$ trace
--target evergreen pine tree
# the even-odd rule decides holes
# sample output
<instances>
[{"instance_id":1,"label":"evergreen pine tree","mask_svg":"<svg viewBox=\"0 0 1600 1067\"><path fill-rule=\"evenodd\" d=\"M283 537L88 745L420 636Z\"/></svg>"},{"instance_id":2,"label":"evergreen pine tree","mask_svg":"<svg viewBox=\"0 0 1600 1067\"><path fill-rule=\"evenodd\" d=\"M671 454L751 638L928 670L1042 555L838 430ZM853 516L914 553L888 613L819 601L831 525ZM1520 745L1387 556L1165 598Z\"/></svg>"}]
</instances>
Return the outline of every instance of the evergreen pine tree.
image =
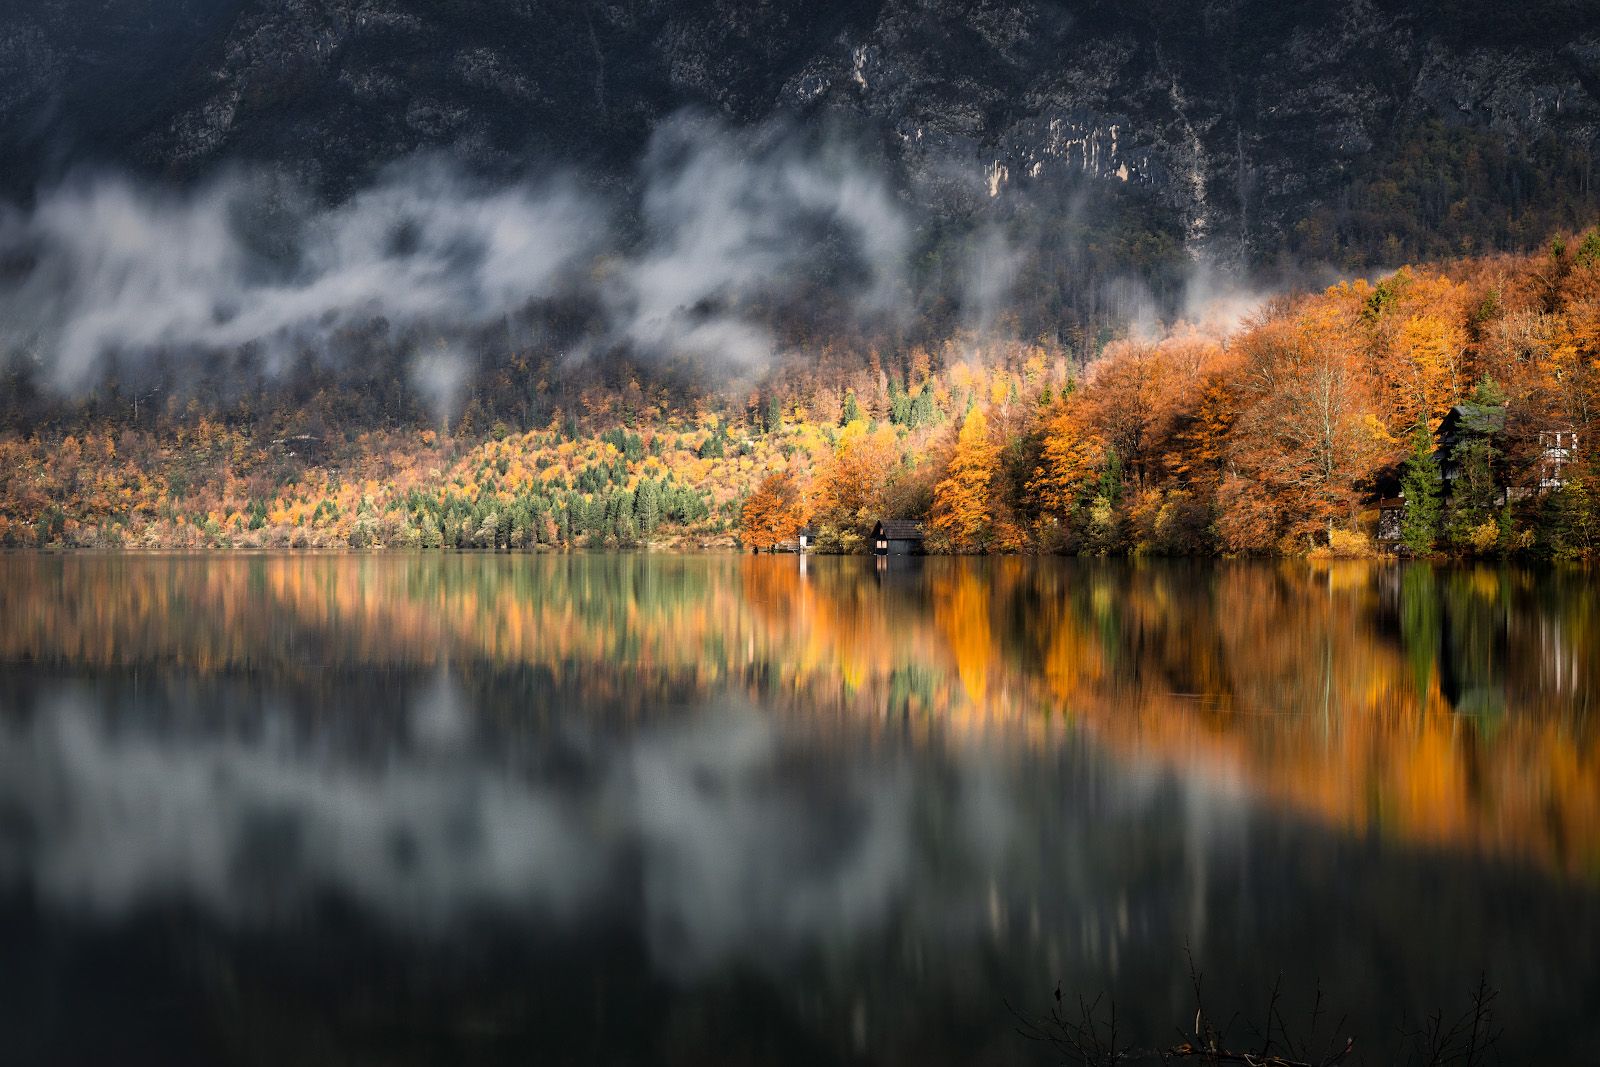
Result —
<instances>
[{"instance_id":1,"label":"evergreen pine tree","mask_svg":"<svg viewBox=\"0 0 1600 1067\"><path fill-rule=\"evenodd\" d=\"M634 494L623 492L617 499L613 524L613 529L619 543L623 545L630 545L636 540L637 534L635 519Z\"/></svg>"},{"instance_id":2,"label":"evergreen pine tree","mask_svg":"<svg viewBox=\"0 0 1600 1067\"><path fill-rule=\"evenodd\" d=\"M898 425L906 425L910 422L912 401L896 377L891 375L889 379L890 419L891 423Z\"/></svg>"},{"instance_id":3,"label":"evergreen pine tree","mask_svg":"<svg viewBox=\"0 0 1600 1067\"><path fill-rule=\"evenodd\" d=\"M634 507L636 520L641 532L647 536L654 533L659 524L661 515L661 505L660 490L654 479L644 479L640 483L635 493Z\"/></svg>"},{"instance_id":4,"label":"evergreen pine tree","mask_svg":"<svg viewBox=\"0 0 1600 1067\"><path fill-rule=\"evenodd\" d=\"M1488 435L1473 435L1457 444L1452 453L1456 474L1452 484L1450 511L1450 537L1459 547L1473 546L1473 533L1495 518L1497 489L1493 469L1496 452Z\"/></svg>"},{"instance_id":5,"label":"evergreen pine tree","mask_svg":"<svg viewBox=\"0 0 1600 1067\"><path fill-rule=\"evenodd\" d=\"M719 422L716 428L702 443L698 450L698 455L700 459L725 458L725 445L727 437L725 427Z\"/></svg>"},{"instance_id":6,"label":"evergreen pine tree","mask_svg":"<svg viewBox=\"0 0 1600 1067\"><path fill-rule=\"evenodd\" d=\"M1433 443L1425 425L1419 425L1414 432L1412 454L1405 462L1402 479L1402 490L1406 503L1401 526L1403 543L1415 554L1425 554L1433 551L1438 535L1443 485L1439 465L1434 456Z\"/></svg>"}]
</instances>

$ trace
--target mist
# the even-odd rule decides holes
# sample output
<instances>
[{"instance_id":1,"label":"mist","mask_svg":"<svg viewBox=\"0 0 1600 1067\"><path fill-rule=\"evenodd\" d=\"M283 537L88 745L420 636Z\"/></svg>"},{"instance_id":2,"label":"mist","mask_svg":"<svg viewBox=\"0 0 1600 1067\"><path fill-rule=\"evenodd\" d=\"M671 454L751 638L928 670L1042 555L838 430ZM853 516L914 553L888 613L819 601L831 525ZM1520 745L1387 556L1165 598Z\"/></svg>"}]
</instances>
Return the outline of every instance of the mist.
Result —
<instances>
[{"instance_id":1,"label":"mist","mask_svg":"<svg viewBox=\"0 0 1600 1067\"><path fill-rule=\"evenodd\" d=\"M714 377L758 376L801 345L780 323L807 323L807 332L882 339L953 328L986 341L1038 336L1045 301L1028 317L1016 305L1068 284L1060 273L1083 275L1092 292L1054 297L1134 333L1153 333L1174 317L1237 320L1263 297L1202 257L1186 257L1185 278L1159 297L1137 272L1098 274L1076 234L1092 224L1097 201L1083 192L1013 189L989 206L969 173L959 217L914 199L915 177L899 174L859 132L776 121L743 128L689 111L661 122L627 180L607 183L551 163L512 181L477 178L439 154L394 163L369 187L337 204L325 204L280 174L236 168L180 190L119 174L83 173L40 193L31 209L0 208L0 369L15 369L58 396L83 396L105 382L134 379L158 364L192 376L253 374L271 382L308 359L351 371L379 345L401 356L410 386L446 427L493 349L531 339L571 362L615 358L686 363ZM917 266L936 247L942 264L932 275Z\"/></svg>"},{"instance_id":2,"label":"mist","mask_svg":"<svg viewBox=\"0 0 1600 1067\"><path fill-rule=\"evenodd\" d=\"M0 293L9 347L41 363L48 383L61 391L83 390L113 358L136 361L158 352L196 359L227 350L255 348L267 373L275 373L297 349L322 347L339 328L381 319L398 328L430 326L453 334L498 320L554 289L565 273L591 253L605 224L604 208L560 179L492 189L467 179L443 161L431 158L391 169L378 184L334 208L315 208L302 193L279 179L231 172L189 192L174 193L118 176L82 177L41 197L33 213L8 212L0 224L0 249L7 260L26 264Z\"/></svg>"},{"instance_id":3,"label":"mist","mask_svg":"<svg viewBox=\"0 0 1600 1067\"><path fill-rule=\"evenodd\" d=\"M389 167L373 186L334 206L322 205L282 176L233 169L189 190L173 190L123 175L82 174L40 195L31 211L8 208L0 216L0 257L9 267L0 286L4 353L38 368L49 387L68 393L85 390L113 364L136 365L156 354L199 363L225 352L249 351L269 376L304 351L332 359L329 338L342 329L381 322L395 339L422 338L413 381L437 405L447 407L462 382L444 363L465 361L471 335L557 297L591 302L601 312L598 325L580 347L594 352L623 348L643 356L688 356L718 365L758 367L771 358L777 344L762 314L826 261L849 296L846 315L868 319L902 315L912 225L882 169L842 141L806 136L783 124L740 130L688 113L662 124L639 163L632 198L606 195L583 176L553 168L542 176L493 185L469 176L441 156L420 157Z\"/></svg>"},{"instance_id":4,"label":"mist","mask_svg":"<svg viewBox=\"0 0 1600 1067\"><path fill-rule=\"evenodd\" d=\"M819 268L835 268L848 292L847 314L855 323L907 313L906 271L912 243L912 222L881 169L843 142L802 137L785 127L735 132L713 120L692 114L680 116L659 128L642 163L641 216L645 240L604 292L614 339L643 351L699 356L741 368L760 366L773 357L778 341L757 312L801 291Z\"/></svg>"}]
</instances>

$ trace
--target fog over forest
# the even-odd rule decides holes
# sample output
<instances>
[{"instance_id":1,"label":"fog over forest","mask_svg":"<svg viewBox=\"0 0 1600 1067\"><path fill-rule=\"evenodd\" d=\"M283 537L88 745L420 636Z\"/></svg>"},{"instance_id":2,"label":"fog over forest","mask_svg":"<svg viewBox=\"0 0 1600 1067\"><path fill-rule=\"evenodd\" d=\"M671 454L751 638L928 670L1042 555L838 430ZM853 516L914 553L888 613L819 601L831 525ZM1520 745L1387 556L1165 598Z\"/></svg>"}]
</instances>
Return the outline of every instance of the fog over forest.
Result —
<instances>
[{"instance_id":1,"label":"fog over forest","mask_svg":"<svg viewBox=\"0 0 1600 1067\"><path fill-rule=\"evenodd\" d=\"M1336 276L1324 263L1252 282L1246 269L1221 265L1203 246L1174 251L1154 274L1120 263L1085 235L1111 207L1104 191L1085 186L1065 197L1016 191L992 198L984 175L953 160L940 176L948 212L935 211L861 130L778 121L742 126L688 110L657 127L629 182L608 182L564 165L534 166L518 181L475 176L442 152L416 155L386 167L373 185L331 201L267 166L234 164L190 185L174 185L104 169L82 169L0 216L0 365L48 396L83 397L110 383L180 393L196 375L240 386L275 381L309 360L339 373L399 353L415 390L447 421L477 368L520 348L538 350L570 367L615 357L693 366L709 381L751 381L807 344L834 342L889 349L961 335L976 341L1046 339L1090 358L1108 336L1155 332L1175 318L1239 320L1271 290ZM1082 313L1051 317L1064 300Z\"/></svg>"}]
</instances>

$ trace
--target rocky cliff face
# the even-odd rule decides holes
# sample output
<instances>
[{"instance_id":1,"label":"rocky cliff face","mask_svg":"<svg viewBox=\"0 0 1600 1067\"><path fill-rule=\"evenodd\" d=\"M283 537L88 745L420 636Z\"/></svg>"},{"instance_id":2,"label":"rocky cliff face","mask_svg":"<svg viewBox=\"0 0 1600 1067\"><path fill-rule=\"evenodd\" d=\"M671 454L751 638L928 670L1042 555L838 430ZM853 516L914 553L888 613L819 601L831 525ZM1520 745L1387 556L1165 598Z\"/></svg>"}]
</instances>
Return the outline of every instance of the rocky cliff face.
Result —
<instances>
[{"instance_id":1,"label":"rocky cliff face","mask_svg":"<svg viewBox=\"0 0 1600 1067\"><path fill-rule=\"evenodd\" d=\"M447 148L482 171L512 171L548 162L591 167L621 180L659 118L692 105L747 123L777 115L865 124L902 168L910 196L936 202L958 185L970 200L1088 188L1129 189L1166 210L1183 245L1226 259L1256 259L1282 246L1298 222L1344 195L1351 178L1397 157L1418 123L1439 122L1493 144L1551 142L1587 161L1600 133L1600 13L1589 0L1433 3L1416 0L1210 0L1091 0L1053 5L1006 0L454 0L35 0L0 13L0 191L16 199L81 163L107 163L183 180L236 160L271 161L336 196L362 184L386 162L429 147ZM1543 195L1516 182L1503 195L1523 202ZM1588 194L1588 173L1570 177Z\"/></svg>"}]
</instances>

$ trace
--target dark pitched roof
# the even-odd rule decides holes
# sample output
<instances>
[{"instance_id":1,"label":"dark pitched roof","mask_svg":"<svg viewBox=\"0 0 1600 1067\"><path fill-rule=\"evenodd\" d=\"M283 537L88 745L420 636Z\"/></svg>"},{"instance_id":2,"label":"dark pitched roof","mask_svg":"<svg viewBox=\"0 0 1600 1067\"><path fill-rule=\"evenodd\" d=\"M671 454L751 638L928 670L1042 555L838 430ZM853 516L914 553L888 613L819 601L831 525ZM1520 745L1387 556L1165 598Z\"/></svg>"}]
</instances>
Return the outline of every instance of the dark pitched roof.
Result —
<instances>
[{"instance_id":1,"label":"dark pitched roof","mask_svg":"<svg viewBox=\"0 0 1600 1067\"><path fill-rule=\"evenodd\" d=\"M896 540L919 540L924 538L922 523L908 520L889 520L879 520L874 529L874 535L881 535L886 538Z\"/></svg>"},{"instance_id":2,"label":"dark pitched roof","mask_svg":"<svg viewBox=\"0 0 1600 1067\"><path fill-rule=\"evenodd\" d=\"M1486 405L1466 403L1453 406L1442 421L1438 431L1441 436L1451 436L1458 433L1490 434L1503 431L1505 426L1505 408L1501 405Z\"/></svg>"}]
</instances>

